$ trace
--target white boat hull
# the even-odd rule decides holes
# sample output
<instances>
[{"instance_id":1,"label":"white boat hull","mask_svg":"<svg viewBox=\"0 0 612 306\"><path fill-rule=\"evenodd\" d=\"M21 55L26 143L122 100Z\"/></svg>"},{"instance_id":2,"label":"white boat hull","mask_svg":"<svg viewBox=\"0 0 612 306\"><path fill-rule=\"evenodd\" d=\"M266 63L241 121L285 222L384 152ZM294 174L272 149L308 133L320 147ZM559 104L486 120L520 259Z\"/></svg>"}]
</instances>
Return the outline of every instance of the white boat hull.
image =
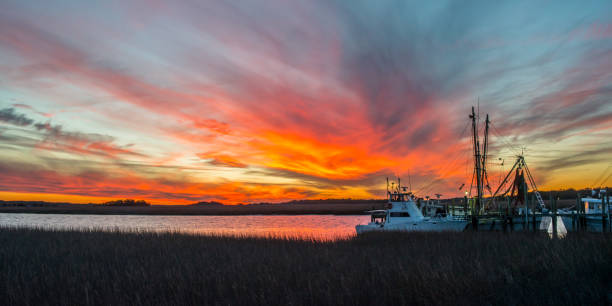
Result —
<instances>
[{"instance_id":1,"label":"white boat hull","mask_svg":"<svg viewBox=\"0 0 612 306\"><path fill-rule=\"evenodd\" d=\"M467 227L470 221L458 220L449 220L433 221L429 220L429 221L403 223L388 224L390 223L384 224L370 223L366 225L356 225L356 231L358 235L368 232L387 231L425 232L433 232L452 231L457 232L464 231Z\"/></svg>"},{"instance_id":2,"label":"white boat hull","mask_svg":"<svg viewBox=\"0 0 612 306\"><path fill-rule=\"evenodd\" d=\"M601 216L587 216L582 218L586 219L584 220L586 227L581 229L582 230L590 232L602 232L603 227L602 226L602 221ZM578 229L577 221L573 215L565 215L561 217L568 231L577 231Z\"/></svg>"}]
</instances>

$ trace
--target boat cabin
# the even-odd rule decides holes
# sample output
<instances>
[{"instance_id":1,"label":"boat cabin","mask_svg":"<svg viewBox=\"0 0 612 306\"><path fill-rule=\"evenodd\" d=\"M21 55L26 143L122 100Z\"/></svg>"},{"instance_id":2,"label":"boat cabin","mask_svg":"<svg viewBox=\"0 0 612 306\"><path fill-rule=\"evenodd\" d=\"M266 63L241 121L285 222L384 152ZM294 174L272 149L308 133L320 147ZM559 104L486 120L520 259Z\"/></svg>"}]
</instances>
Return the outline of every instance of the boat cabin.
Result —
<instances>
[{"instance_id":1,"label":"boat cabin","mask_svg":"<svg viewBox=\"0 0 612 306\"><path fill-rule=\"evenodd\" d=\"M602 189L598 191L593 189L591 196L586 197L582 197L581 200L584 210L587 214L590 213L595 214L602 213L606 213L610 210L609 204L607 200L609 196L606 189Z\"/></svg>"},{"instance_id":2,"label":"boat cabin","mask_svg":"<svg viewBox=\"0 0 612 306\"><path fill-rule=\"evenodd\" d=\"M400 223L416 221L420 221L424 219L423 215L421 211L417 206L415 202L416 199L412 193L390 192L388 193L389 201L389 209L385 211L386 215L386 223Z\"/></svg>"},{"instance_id":3,"label":"boat cabin","mask_svg":"<svg viewBox=\"0 0 612 306\"><path fill-rule=\"evenodd\" d=\"M371 223L382 224L384 224L386 220L387 216L387 211L385 210L373 210L368 212L371 214Z\"/></svg>"},{"instance_id":4,"label":"boat cabin","mask_svg":"<svg viewBox=\"0 0 612 306\"><path fill-rule=\"evenodd\" d=\"M602 199L594 198L581 198L582 202L584 206L584 209L585 213L596 213L596 214L604 212L605 214L609 209L610 211L610 207L609 206L607 211L605 208L604 202Z\"/></svg>"}]
</instances>

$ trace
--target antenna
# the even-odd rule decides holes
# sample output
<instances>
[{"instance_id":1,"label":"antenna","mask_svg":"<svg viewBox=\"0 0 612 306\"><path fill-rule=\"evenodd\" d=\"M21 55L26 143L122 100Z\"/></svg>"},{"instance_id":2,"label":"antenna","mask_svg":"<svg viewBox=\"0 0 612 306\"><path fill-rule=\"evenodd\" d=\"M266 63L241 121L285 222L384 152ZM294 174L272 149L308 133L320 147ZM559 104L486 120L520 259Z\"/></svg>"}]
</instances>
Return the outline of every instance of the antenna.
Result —
<instances>
[{"instance_id":1,"label":"antenna","mask_svg":"<svg viewBox=\"0 0 612 306\"><path fill-rule=\"evenodd\" d=\"M386 186L387 194L389 194L389 181L387 176L386 178Z\"/></svg>"},{"instance_id":2,"label":"antenna","mask_svg":"<svg viewBox=\"0 0 612 306\"><path fill-rule=\"evenodd\" d=\"M489 190L489 192L491 192L489 184L488 177L487 169L486 165L488 149L488 138L490 119L489 121L489 116L487 113L486 117L485 126L484 138L484 142L481 159L482 161L482 168L481 166L482 171L481 180L482 178L482 183L483 185L486 181L486 186Z\"/></svg>"},{"instance_id":3,"label":"antenna","mask_svg":"<svg viewBox=\"0 0 612 306\"><path fill-rule=\"evenodd\" d=\"M477 119L479 124L479 118L480 120L479 116L480 112L479 114L479 97L477 97Z\"/></svg>"},{"instance_id":4,"label":"antenna","mask_svg":"<svg viewBox=\"0 0 612 306\"><path fill-rule=\"evenodd\" d=\"M409 187L411 193L412 191L411 184L411 180L410 169L409 167L408 171Z\"/></svg>"}]
</instances>

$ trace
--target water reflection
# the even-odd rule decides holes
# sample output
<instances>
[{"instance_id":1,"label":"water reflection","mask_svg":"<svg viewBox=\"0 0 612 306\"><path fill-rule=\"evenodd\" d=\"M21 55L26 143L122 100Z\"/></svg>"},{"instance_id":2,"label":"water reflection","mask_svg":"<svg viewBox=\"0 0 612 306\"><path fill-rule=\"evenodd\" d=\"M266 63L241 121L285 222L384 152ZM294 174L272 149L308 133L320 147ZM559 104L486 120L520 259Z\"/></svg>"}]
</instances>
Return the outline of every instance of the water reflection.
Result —
<instances>
[{"instance_id":1,"label":"water reflection","mask_svg":"<svg viewBox=\"0 0 612 306\"><path fill-rule=\"evenodd\" d=\"M157 232L174 231L189 233L223 235L258 236L290 237L323 240L333 240L351 237L355 235L355 225L369 222L369 216L302 215L288 216L265 216L261 215L247 216L154 216L132 215L79 215L57 214L0 214L0 225L7 226L41 227L45 228L66 229L141 230Z\"/></svg>"}]
</instances>

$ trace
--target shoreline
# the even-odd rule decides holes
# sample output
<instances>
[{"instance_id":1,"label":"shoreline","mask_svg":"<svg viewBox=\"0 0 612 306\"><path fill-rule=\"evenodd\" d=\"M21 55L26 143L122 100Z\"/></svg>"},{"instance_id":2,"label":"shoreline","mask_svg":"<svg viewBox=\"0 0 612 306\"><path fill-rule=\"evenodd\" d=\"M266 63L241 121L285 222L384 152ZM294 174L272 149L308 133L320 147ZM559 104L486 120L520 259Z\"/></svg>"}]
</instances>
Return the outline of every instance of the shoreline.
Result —
<instances>
[{"instance_id":1,"label":"shoreline","mask_svg":"<svg viewBox=\"0 0 612 306\"><path fill-rule=\"evenodd\" d=\"M57 204L59 205L39 206L30 207L24 206L0 206L0 213L58 214L91 215L156 215L215 216L261 215L367 215L366 211L373 209L381 209L383 205L378 204L374 205L370 204L268 204L264 205L222 206L200 206L178 205L155 205L144 207L115 207L87 204Z\"/></svg>"}]
</instances>

